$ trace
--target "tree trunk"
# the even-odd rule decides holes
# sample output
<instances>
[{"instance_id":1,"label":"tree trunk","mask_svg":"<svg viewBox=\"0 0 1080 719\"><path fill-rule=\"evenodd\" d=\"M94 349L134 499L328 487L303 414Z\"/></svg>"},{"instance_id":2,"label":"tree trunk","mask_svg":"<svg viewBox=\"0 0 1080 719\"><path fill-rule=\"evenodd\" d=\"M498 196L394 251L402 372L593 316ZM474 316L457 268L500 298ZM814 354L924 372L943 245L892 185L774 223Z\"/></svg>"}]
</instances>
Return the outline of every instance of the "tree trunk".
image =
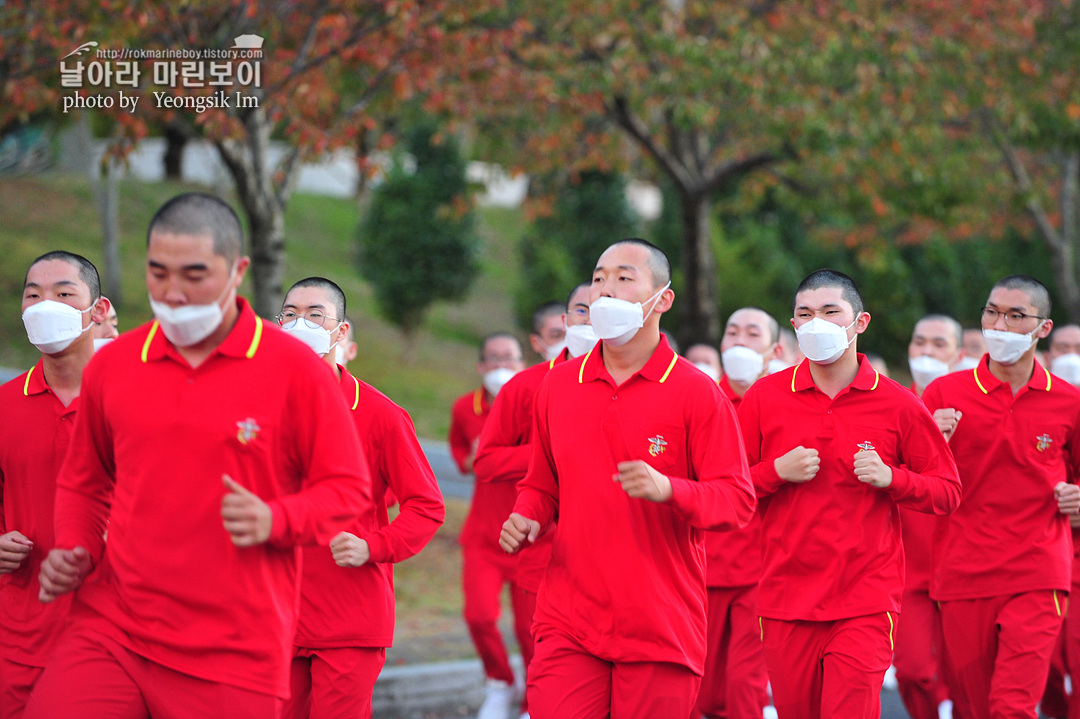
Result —
<instances>
[{"instance_id":1,"label":"tree trunk","mask_svg":"<svg viewBox=\"0 0 1080 719\"><path fill-rule=\"evenodd\" d=\"M717 299L716 265L711 242L711 203L708 194L687 192L680 190L683 233L682 261L683 281L683 293L677 300L680 314L679 341L683 348L697 342L705 342L715 345L719 342L719 325Z\"/></svg>"},{"instance_id":2,"label":"tree trunk","mask_svg":"<svg viewBox=\"0 0 1080 719\"><path fill-rule=\"evenodd\" d=\"M102 236L102 247L103 265L102 269L103 293L116 305L123 304L119 250L119 233L118 208L119 194L116 162L110 157L106 157L102 161L99 171L94 173L94 193L96 197Z\"/></svg>"},{"instance_id":3,"label":"tree trunk","mask_svg":"<svg viewBox=\"0 0 1080 719\"><path fill-rule=\"evenodd\" d=\"M1053 258L1054 281L1060 298L1065 305L1065 312L1072 324L1080 323L1080 283L1077 278L1080 267L1077 262L1080 252L1080 151L1065 152L1061 159L1061 228L1060 232L1047 235L1043 226L1039 225L1043 239Z\"/></svg>"},{"instance_id":4,"label":"tree trunk","mask_svg":"<svg viewBox=\"0 0 1080 719\"><path fill-rule=\"evenodd\" d=\"M164 135L167 145L163 156L164 172L166 180L182 180L182 162L184 149L189 140L193 138L193 132L180 121L175 120L166 124L164 128Z\"/></svg>"},{"instance_id":5,"label":"tree trunk","mask_svg":"<svg viewBox=\"0 0 1080 719\"><path fill-rule=\"evenodd\" d=\"M299 169L299 150L292 148L279 167L269 167L269 147L272 124L261 106L241 117L246 131L243 139L223 139L215 144L234 181L239 200L248 219L250 234L251 275L254 289L253 306L258 315L269 318L279 313L283 299L285 234L284 211Z\"/></svg>"}]
</instances>

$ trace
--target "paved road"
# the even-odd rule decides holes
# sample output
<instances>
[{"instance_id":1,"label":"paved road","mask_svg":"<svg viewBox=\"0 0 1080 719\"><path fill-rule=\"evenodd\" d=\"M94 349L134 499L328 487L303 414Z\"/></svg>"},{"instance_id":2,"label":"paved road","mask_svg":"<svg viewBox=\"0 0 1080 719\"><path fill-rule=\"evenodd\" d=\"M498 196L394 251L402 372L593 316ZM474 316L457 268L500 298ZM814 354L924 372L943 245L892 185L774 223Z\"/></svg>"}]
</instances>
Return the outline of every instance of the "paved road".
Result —
<instances>
[{"instance_id":1,"label":"paved road","mask_svg":"<svg viewBox=\"0 0 1080 719\"><path fill-rule=\"evenodd\" d=\"M461 475L449 452L448 442L437 440L421 439L420 444L434 472L444 496L466 499L470 499L473 491L473 477Z\"/></svg>"}]
</instances>

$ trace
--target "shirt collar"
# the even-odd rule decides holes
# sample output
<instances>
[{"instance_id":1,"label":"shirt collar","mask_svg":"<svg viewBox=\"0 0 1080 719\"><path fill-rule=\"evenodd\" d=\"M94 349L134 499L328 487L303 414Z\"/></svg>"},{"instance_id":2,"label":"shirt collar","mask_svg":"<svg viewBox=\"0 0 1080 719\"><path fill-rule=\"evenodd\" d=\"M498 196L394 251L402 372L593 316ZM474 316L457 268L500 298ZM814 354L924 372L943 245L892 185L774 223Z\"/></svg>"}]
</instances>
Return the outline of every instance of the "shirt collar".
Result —
<instances>
[{"instance_id":1,"label":"shirt collar","mask_svg":"<svg viewBox=\"0 0 1080 719\"><path fill-rule=\"evenodd\" d=\"M994 376L989 369L990 356L987 352L973 371L976 384L984 394L988 394L1006 383ZM1052 384L1052 375L1035 359L1032 376L1026 386L1028 390L1050 391Z\"/></svg>"},{"instance_id":2,"label":"shirt collar","mask_svg":"<svg viewBox=\"0 0 1080 719\"><path fill-rule=\"evenodd\" d=\"M39 358L39 360L34 367L29 370L23 385L23 392L24 396L29 396L49 392L50 390L45 378L43 367L43 358Z\"/></svg>"},{"instance_id":3,"label":"shirt collar","mask_svg":"<svg viewBox=\"0 0 1080 719\"><path fill-rule=\"evenodd\" d=\"M860 368L848 388L871 391L878 387L881 377L863 353L856 353ZM800 391L816 387L810 371L810 360L805 359L796 367L792 376L791 387L793 392Z\"/></svg>"},{"instance_id":4,"label":"shirt collar","mask_svg":"<svg viewBox=\"0 0 1080 719\"><path fill-rule=\"evenodd\" d=\"M739 399L741 399L733 389L730 384L728 376L725 374L719 381L719 387L728 399L733 402Z\"/></svg>"},{"instance_id":5,"label":"shirt collar","mask_svg":"<svg viewBox=\"0 0 1080 719\"><path fill-rule=\"evenodd\" d=\"M263 321L255 313L246 299L238 296L236 301L239 309L239 314L236 323L230 332L214 351L223 355L238 358L250 358L254 356L261 342L263 331ZM147 336L143 343L142 354L144 361L161 360L171 353L179 359L178 351L165 336L158 323L154 321L151 325Z\"/></svg>"},{"instance_id":6,"label":"shirt collar","mask_svg":"<svg viewBox=\"0 0 1080 719\"><path fill-rule=\"evenodd\" d=\"M662 382L666 380L678 357L671 348L665 335L661 334L659 343L647 362L636 374L650 381ZM579 383L587 382L602 378L606 379L614 385L614 380L604 366L602 356L603 343L599 342L585 357L579 372Z\"/></svg>"}]
</instances>

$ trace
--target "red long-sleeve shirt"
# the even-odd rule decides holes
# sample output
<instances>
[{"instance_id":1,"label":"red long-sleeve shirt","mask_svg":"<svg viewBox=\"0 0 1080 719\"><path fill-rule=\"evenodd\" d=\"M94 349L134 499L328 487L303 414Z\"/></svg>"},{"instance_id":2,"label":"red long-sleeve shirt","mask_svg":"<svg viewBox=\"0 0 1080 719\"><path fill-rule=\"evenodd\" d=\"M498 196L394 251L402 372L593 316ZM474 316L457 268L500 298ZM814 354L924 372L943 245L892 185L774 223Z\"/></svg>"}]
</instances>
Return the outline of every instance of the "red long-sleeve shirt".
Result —
<instances>
[{"instance_id":1,"label":"red long-sleeve shirt","mask_svg":"<svg viewBox=\"0 0 1080 719\"><path fill-rule=\"evenodd\" d=\"M745 527L729 531L707 532L705 536L706 556L706 581L709 588L736 587L752 585L759 581L761 573L761 509L759 506ZM728 378L725 374L719 381L720 388L738 414L742 399L731 386Z\"/></svg>"},{"instance_id":2,"label":"red long-sleeve shirt","mask_svg":"<svg viewBox=\"0 0 1080 719\"><path fill-rule=\"evenodd\" d=\"M66 595L47 605L38 601L40 564L54 544L53 517L57 474L70 441L79 401L76 397L66 408L48 385L44 373L43 360L39 361L32 369L0 387L0 488L0 534L17 530L33 542L33 547L16 572L0 575L0 653L8 659L27 665L43 667L51 655L68 613L71 597Z\"/></svg>"},{"instance_id":3,"label":"red long-sleeve shirt","mask_svg":"<svg viewBox=\"0 0 1080 719\"><path fill-rule=\"evenodd\" d=\"M345 530L367 541L371 559L360 567L339 567L326 544L304 546L301 589L301 608L295 644L303 648L352 647L390 647L393 640L395 611L393 564L417 554L430 540L444 520L445 508L437 482L421 448L408 413L374 388L341 369L340 388L362 443L371 475L375 517L359 517ZM388 518L386 495L389 488L400 505L400 512L391 524Z\"/></svg>"},{"instance_id":4,"label":"red long-sleeve shirt","mask_svg":"<svg viewBox=\"0 0 1080 719\"><path fill-rule=\"evenodd\" d=\"M497 552L501 527L513 509L517 495L517 484L526 474L531 451L534 399L540 384L551 368L566 360L566 350L555 359L537 364L518 373L503 386L496 398L482 432L474 466L477 484L470 510L461 534L462 545L471 546L487 545ZM517 576L519 585L536 594L550 558L554 527L547 531L518 559Z\"/></svg>"},{"instance_id":5,"label":"red long-sleeve shirt","mask_svg":"<svg viewBox=\"0 0 1080 719\"><path fill-rule=\"evenodd\" d=\"M531 460L527 475L520 485L515 511L547 526L558 513L559 525L551 561L540 588L533 624L538 637L548 628L568 634L595 656L614 662L674 662L702 674L705 651L705 577L704 530L745 526L756 505L734 412L713 381L686 360L677 357L663 338L643 369L617 386L602 362L602 343L584 356L550 369L536 396ZM619 461L643 460L671 479L672 496L665 504L631 498L614 479Z\"/></svg>"},{"instance_id":6,"label":"red long-sleeve shirt","mask_svg":"<svg viewBox=\"0 0 1080 719\"><path fill-rule=\"evenodd\" d=\"M1068 517L1059 512L1053 489L1058 482L1076 480L1080 467L1080 391L1035 363L1032 379L1014 396L1010 386L990 374L987 355L974 370L951 374L934 381L922 395L928 409L955 408L963 413L949 442L964 483L964 501L936 535L931 595L936 600L983 598L1039 590L1070 590L1072 550Z\"/></svg>"},{"instance_id":7,"label":"red long-sleeve shirt","mask_svg":"<svg viewBox=\"0 0 1080 719\"><path fill-rule=\"evenodd\" d=\"M491 403L483 386L478 388L460 397L453 403L451 411L451 421L448 438L451 454L461 474L468 474L471 470L464 465L466 459L473 449L474 443L480 435L491 409Z\"/></svg>"},{"instance_id":8,"label":"red long-sleeve shirt","mask_svg":"<svg viewBox=\"0 0 1080 719\"><path fill-rule=\"evenodd\" d=\"M739 414L758 497L769 497L763 517L763 570L759 588L759 613L767 619L829 621L899 610L904 581L904 563L898 505L942 515L955 510L962 490L948 445L922 402L905 388L877 373L861 353L855 380L832 399L815 387L808 362L758 380L745 394ZM806 483L786 483L775 471L774 460L800 445L818 450L821 465L816 476ZM893 472L890 487L879 489L859 481L854 474L854 455L868 442Z\"/></svg>"},{"instance_id":9,"label":"red long-sleeve shirt","mask_svg":"<svg viewBox=\"0 0 1080 719\"><path fill-rule=\"evenodd\" d=\"M72 443L57 482L55 522L58 548L86 547L97 565L76 593L71 613L98 613L125 633L121 640L132 651L162 665L199 678L284 697L288 692L288 674L299 602L297 543L327 542L354 518L371 510L371 482L358 437L331 370L304 345L257 317L241 298L239 318L227 337L204 362L192 370L154 322L125 334L101 350L84 372L79 414ZM274 515L270 541L254 547L235 547L222 524L223 473L267 501Z\"/></svg>"}]
</instances>

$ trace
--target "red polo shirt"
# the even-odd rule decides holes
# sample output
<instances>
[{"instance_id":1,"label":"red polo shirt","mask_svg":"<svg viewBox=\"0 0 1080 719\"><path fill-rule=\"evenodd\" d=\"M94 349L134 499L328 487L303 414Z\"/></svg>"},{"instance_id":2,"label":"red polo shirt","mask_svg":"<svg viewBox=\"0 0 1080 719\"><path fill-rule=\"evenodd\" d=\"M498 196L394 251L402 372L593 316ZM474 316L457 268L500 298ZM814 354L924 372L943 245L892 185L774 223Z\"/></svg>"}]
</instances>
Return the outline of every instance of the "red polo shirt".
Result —
<instances>
[{"instance_id":1,"label":"red polo shirt","mask_svg":"<svg viewBox=\"0 0 1080 719\"><path fill-rule=\"evenodd\" d=\"M745 395L739 414L758 497L770 498L763 516L763 571L760 585L759 614L770 619L832 621L899 609L904 582L904 563L898 505L938 514L950 513L960 500L961 486L947 443L921 401L901 385L878 374L861 353L855 380L831 399L814 385L808 361L757 381ZM787 483L775 473L774 460L799 445L818 450L821 464L818 474L807 483ZM894 473L889 488L879 489L859 481L853 470L854 454L868 441Z\"/></svg>"},{"instance_id":2,"label":"red polo shirt","mask_svg":"<svg viewBox=\"0 0 1080 719\"><path fill-rule=\"evenodd\" d=\"M85 371L75 434L56 485L56 543L59 548L87 547L97 566L76 593L71 614L99 614L123 633L116 639L139 655L188 675L286 697L299 597L297 543L326 542L357 516L371 511L371 481L356 432L331 370L305 346L262 319L240 298L240 316L229 335L202 364L192 370L154 322L124 334L101 350ZM274 514L271 541L254 547L235 547L221 520L224 473L268 502Z\"/></svg>"},{"instance_id":3,"label":"red polo shirt","mask_svg":"<svg viewBox=\"0 0 1080 719\"><path fill-rule=\"evenodd\" d=\"M1053 376L1036 362L1031 380L1014 397L1010 386L991 375L986 355L976 369L947 375L933 382L923 394L928 409L955 408L963 414L949 442L964 483L964 501L936 536L934 573L931 582L931 596L938 600L983 598L1039 590L1070 590L1072 550L1068 517L1059 512L1052 488L1061 481L1075 482L1080 464L1080 390Z\"/></svg>"},{"instance_id":4,"label":"red polo shirt","mask_svg":"<svg viewBox=\"0 0 1080 719\"><path fill-rule=\"evenodd\" d=\"M448 440L452 456L462 474L469 474L464 463L466 458L472 450L474 442L480 435L491 409L487 394L482 386L456 399L452 407Z\"/></svg>"},{"instance_id":5,"label":"red polo shirt","mask_svg":"<svg viewBox=\"0 0 1080 719\"><path fill-rule=\"evenodd\" d=\"M71 601L70 594L46 605L38 601L40 564L54 544L53 519L56 477L69 443L79 402L77 397L66 407L47 385L42 359L32 369L0 387L0 498L0 534L18 530L35 544L16 572L0 575L0 650L7 658L22 664L43 667L49 658L64 623Z\"/></svg>"},{"instance_id":6,"label":"red polo shirt","mask_svg":"<svg viewBox=\"0 0 1080 719\"><path fill-rule=\"evenodd\" d=\"M754 511L755 502L734 411L710 378L673 352L663 337L651 357L640 371L617 387L602 361L602 342L586 355L550 369L536 396L531 460L527 476L520 484L515 511L547 526L558 513L559 523L551 561L540 589L533 630L539 638L547 627L570 636L593 655L614 662L673 662L702 674L705 651L705 575L704 530L743 527ZM674 495L664 504L629 497L613 478L619 462L642 459L670 478Z\"/></svg>"},{"instance_id":7,"label":"red polo shirt","mask_svg":"<svg viewBox=\"0 0 1080 719\"><path fill-rule=\"evenodd\" d=\"M948 520L941 517L907 508L901 507L900 512L905 560L905 591L929 593L932 562L932 547L934 534L939 523ZM908 389L917 396L914 383Z\"/></svg>"},{"instance_id":8,"label":"red polo shirt","mask_svg":"<svg viewBox=\"0 0 1080 719\"><path fill-rule=\"evenodd\" d=\"M446 509L435 477L422 451L409 414L377 390L341 369L340 387L364 449L371 474L375 516L358 518L345 530L367 541L372 558L359 568L337 566L327 544L304 546L300 612L295 645L306 648L355 647L390 647L393 640L395 609L392 565L416 554L428 543L443 521ZM401 506L395 521L389 522L386 497L388 487Z\"/></svg>"},{"instance_id":9,"label":"red polo shirt","mask_svg":"<svg viewBox=\"0 0 1080 719\"><path fill-rule=\"evenodd\" d=\"M759 581L761 572L761 519L759 510L755 512L746 526L738 530L706 533L706 576L707 586L711 588L721 588L746 586L755 584ZM727 374L719 380L720 389L738 413L742 399L731 386Z\"/></svg>"},{"instance_id":10,"label":"red polo shirt","mask_svg":"<svg viewBox=\"0 0 1080 719\"><path fill-rule=\"evenodd\" d=\"M502 526L513 509L517 495L517 482L525 477L531 452L533 406L536 393L542 381L552 367L566 360L567 354L565 350L557 358L537 364L518 373L503 386L496 398L482 432L474 467L477 483L469 515L462 531L462 544L472 546L487 545L499 552L498 541ZM553 531L549 530L525 553L518 556L518 584L532 593L537 593L544 572L550 559Z\"/></svg>"}]
</instances>

